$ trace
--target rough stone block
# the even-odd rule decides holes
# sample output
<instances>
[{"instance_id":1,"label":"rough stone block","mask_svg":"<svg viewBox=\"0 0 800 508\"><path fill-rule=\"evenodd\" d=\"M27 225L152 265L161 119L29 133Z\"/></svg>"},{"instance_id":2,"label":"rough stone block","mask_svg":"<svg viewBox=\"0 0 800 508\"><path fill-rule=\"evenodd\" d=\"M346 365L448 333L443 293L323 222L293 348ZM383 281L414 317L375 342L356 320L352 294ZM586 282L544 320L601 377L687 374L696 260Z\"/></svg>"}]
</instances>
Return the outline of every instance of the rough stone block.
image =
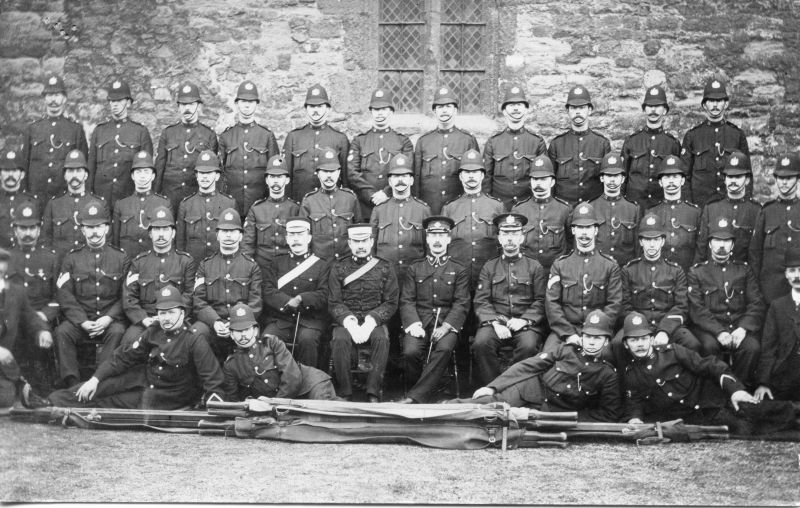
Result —
<instances>
[{"instance_id":1,"label":"rough stone block","mask_svg":"<svg viewBox=\"0 0 800 508\"><path fill-rule=\"evenodd\" d=\"M333 19L322 19L324 20L311 24L309 30L309 35L312 37L326 39L341 37L342 35L342 24L339 20Z\"/></svg>"}]
</instances>

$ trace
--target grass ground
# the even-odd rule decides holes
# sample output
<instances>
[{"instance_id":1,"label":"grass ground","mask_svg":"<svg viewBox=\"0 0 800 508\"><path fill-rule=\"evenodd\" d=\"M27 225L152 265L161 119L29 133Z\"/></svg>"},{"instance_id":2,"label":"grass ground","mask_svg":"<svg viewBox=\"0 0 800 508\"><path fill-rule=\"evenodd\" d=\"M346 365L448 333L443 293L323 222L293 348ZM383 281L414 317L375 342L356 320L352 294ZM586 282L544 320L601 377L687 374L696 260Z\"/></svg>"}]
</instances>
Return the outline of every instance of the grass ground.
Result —
<instances>
[{"instance_id":1,"label":"grass ground","mask_svg":"<svg viewBox=\"0 0 800 508\"><path fill-rule=\"evenodd\" d=\"M0 501L113 502L412 503L488 504L492 503L595 504L678 504L795 505L800 503L800 443L746 441L706 442L640 447L629 444L572 444L566 449L447 451L400 445L309 445L210 436L176 435L129 431L97 431L15 422L2 417L0 429Z\"/></svg>"}]
</instances>

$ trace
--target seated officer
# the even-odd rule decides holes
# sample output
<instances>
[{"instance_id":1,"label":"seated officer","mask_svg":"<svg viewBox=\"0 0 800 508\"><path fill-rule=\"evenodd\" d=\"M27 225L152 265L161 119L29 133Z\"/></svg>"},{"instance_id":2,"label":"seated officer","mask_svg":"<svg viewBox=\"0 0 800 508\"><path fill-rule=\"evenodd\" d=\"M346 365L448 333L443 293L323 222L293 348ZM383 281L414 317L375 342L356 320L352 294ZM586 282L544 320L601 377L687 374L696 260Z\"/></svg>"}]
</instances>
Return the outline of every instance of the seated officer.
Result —
<instances>
[{"instance_id":1,"label":"seated officer","mask_svg":"<svg viewBox=\"0 0 800 508\"><path fill-rule=\"evenodd\" d=\"M320 400L333 400L337 398L329 375L318 369L295 362L283 342L276 336L267 333L259 340L259 329L252 310L246 304L238 303L231 309L230 329L232 339L237 347L226 360L223 367L226 394L229 400L243 400L250 397L302 398Z\"/></svg>"},{"instance_id":2,"label":"seated officer","mask_svg":"<svg viewBox=\"0 0 800 508\"><path fill-rule=\"evenodd\" d=\"M325 368L318 359L323 335L328 326L327 303L327 293L330 263L310 252L311 234L311 224L309 219L302 217L291 217L286 219L286 239L290 252L273 258L263 275L263 294L265 309L265 334L276 336L288 343L294 343L293 352L296 359L303 364L313 367Z\"/></svg>"},{"instance_id":3,"label":"seated officer","mask_svg":"<svg viewBox=\"0 0 800 508\"><path fill-rule=\"evenodd\" d=\"M512 362L518 362L534 355L539 351L545 330L544 300L545 296L545 269L534 259L520 253L523 237L522 229L527 220L521 215L512 213L499 215L494 221L499 231L498 239L503 251L502 255L489 260L482 268L474 298L474 308L480 327L475 336L472 350L480 382L486 384L501 373L499 355L500 349L504 343L514 346Z\"/></svg>"},{"instance_id":4,"label":"seated officer","mask_svg":"<svg viewBox=\"0 0 800 508\"><path fill-rule=\"evenodd\" d=\"M583 325L580 342L576 344L568 343L559 345L554 353L544 352L514 364L501 375L474 393L472 399L458 401L476 403L505 402L515 407L530 407L543 411L578 411L578 420L616 422L621 415L622 407L616 371L612 366L601 359L601 352L612 335L611 320L602 311L594 310L587 317Z\"/></svg>"}]
</instances>

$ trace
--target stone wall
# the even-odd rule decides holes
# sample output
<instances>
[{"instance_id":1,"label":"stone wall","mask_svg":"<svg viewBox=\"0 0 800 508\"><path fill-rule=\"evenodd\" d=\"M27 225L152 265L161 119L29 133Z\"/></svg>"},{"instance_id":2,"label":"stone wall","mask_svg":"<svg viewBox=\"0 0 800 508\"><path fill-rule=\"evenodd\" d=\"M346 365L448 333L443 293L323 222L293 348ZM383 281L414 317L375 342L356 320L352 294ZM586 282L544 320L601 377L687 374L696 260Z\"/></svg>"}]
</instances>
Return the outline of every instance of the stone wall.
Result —
<instances>
[{"instance_id":1,"label":"stone wall","mask_svg":"<svg viewBox=\"0 0 800 508\"><path fill-rule=\"evenodd\" d=\"M155 141L163 127L177 120L174 96L179 81L190 78L200 85L205 100L203 121L220 132L233 122L233 97L237 84L247 78L259 84L262 100L260 115L282 141L288 131L304 123L302 104L306 88L317 82L327 86L334 102L333 123L351 137L368 126L367 97L377 80L377 0L117 0L0 0L0 146L16 148L25 125L42 114L41 79L49 71L63 74L70 89L68 113L85 124L88 133L106 116L104 86L115 76L130 81L136 97L132 117L148 126ZM491 101L497 101L508 83L522 83L535 104L530 126L550 139L567 124L563 106L568 87L582 83L592 92L596 108L592 125L612 139L615 150L641 122L640 102L645 85L665 83L671 106L667 127L679 137L702 118L699 106L703 80L713 74L728 80L732 98L730 119L745 130L754 156L759 200L768 199L770 179L766 175L778 151L800 149L798 106L800 96L798 0L669 0L600 0L580 2L561 0L487 0L485 5L493 31L491 62ZM501 124L494 105L485 105L494 115L461 116L458 123L477 135L481 144ZM395 117L398 129L415 137L434 125L430 115L406 114Z\"/></svg>"}]
</instances>

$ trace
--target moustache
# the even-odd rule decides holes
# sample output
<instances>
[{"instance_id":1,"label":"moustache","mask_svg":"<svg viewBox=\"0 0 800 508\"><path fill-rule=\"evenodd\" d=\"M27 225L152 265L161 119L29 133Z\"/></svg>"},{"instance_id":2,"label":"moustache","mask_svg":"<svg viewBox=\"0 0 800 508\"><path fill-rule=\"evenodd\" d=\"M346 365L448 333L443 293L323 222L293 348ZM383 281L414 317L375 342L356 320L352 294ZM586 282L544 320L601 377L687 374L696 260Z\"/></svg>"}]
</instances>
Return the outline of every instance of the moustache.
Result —
<instances>
[{"instance_id":1,"label":"moustache","mask_svg":"<svg viewBox=\"0 0 800 508\"><path fill-rule=\"evenodd\" d=\"M69 182L71 185L74 184L79 184L81 183L80 179L76 178L71 178Z\"/></svg>"}]
</instances>

